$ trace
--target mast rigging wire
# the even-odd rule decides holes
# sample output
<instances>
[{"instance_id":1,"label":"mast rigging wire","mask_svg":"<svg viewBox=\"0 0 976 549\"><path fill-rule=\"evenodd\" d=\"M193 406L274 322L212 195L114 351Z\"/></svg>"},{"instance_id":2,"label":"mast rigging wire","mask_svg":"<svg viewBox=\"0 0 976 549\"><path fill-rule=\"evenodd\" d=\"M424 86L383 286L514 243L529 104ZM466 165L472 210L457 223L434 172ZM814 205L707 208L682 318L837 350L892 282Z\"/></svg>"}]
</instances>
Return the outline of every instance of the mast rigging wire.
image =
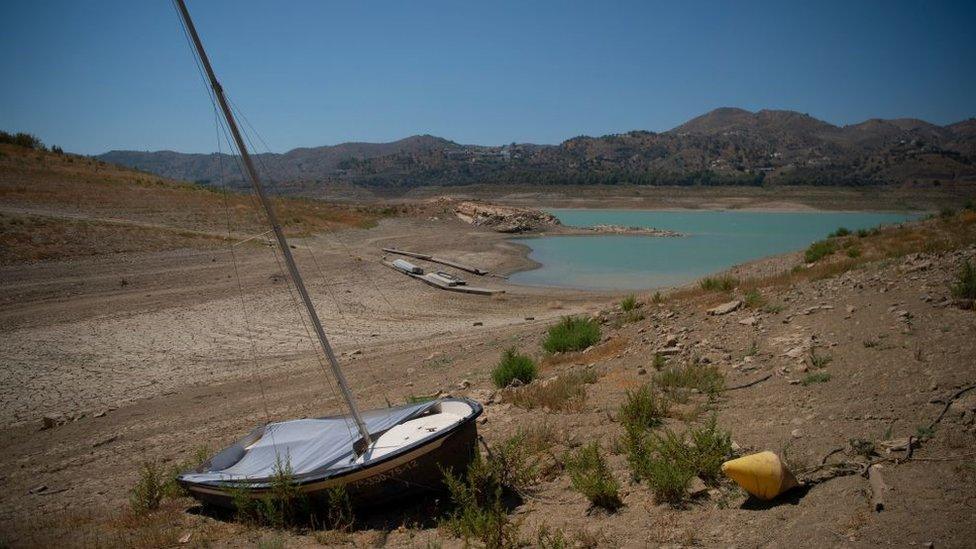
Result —
<instances>
[{"instance_id":1,"label":"mast rigging wire","mask_svg":"<svg viewBox=\"0 0 976 549\"><path fill-rule=\"evenodd\" d=\"M174 9L176 9L178 15L178 19L185 38L190 46L194 62L203 82L212 106L216 112L217 107L215 93L209 84L207 79L204 75L201 65L201 61L191 41L188 30L182 16L180 15L181 11L175 0L173 0ZM305 318L297 304L295 297L290 284L287 286L294 305L298 313L310 342L312 341L312 335ZM326 379L334 397L338 399L336 392L336 387L333 386L331 379L326 371ZM227 129L222 122L217 125L230 145L230 140L227 134ZM241 165L242 159L234 154L233 156L242 175L244 175L243 165ZM274 246L272 246L272 251L279 270L283 270ZM262 392L262 398L266 413L266 417L270 417L267 411L267 403L262 384L261 386ZM315 353L316 358L323 369L326 368L319 354ZM352 431L349 425L350 418L346 417L346 425L352 437ZM252 205L256 206L254 196L248 193L249 198L251 199ZM240 290L243 303L243 290L241 285ZM218 162L221 162L221 158L218 153ZM237 268L235 253L235 271ZM220 164L220 169L222 174L222 164ZM218 137L218 149L219 147L219 135ZM217 121L220 122L218 115ZM312 345L314 352L315 346ZM298 283L293 280L292 283ZM244 310L246 316L246 307Z\"/></svg>"}]
</instances>

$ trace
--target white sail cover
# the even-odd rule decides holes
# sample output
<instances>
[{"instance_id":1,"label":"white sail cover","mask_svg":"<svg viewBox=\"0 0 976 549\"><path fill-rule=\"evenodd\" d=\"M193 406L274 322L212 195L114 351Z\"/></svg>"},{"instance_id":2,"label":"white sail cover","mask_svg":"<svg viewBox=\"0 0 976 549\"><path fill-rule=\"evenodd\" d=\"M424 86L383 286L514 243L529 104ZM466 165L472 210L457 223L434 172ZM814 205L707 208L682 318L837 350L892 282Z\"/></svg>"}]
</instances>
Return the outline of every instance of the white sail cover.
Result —
<instances>
[{"instance_id":1,"label":"white sail cover","mask_svg":"<svg viewBox=\"0 0 976 549\"><path fill-rule=\"evenodd\" d=\"M214 456L207 472L181 474L181 480L193 483L221 483L246 481L250 484L266 481L276 473L278 467L289 465L295 478L325 476L340 470L364 465L357 463L353 445L359 438L355 425L348 415L315 419L302 419L267 424L258 440L245 447L240 442ZM372 437L425 412L438 403L427 402L365 412L361 415Z\"/></svg>"}]
</instances>

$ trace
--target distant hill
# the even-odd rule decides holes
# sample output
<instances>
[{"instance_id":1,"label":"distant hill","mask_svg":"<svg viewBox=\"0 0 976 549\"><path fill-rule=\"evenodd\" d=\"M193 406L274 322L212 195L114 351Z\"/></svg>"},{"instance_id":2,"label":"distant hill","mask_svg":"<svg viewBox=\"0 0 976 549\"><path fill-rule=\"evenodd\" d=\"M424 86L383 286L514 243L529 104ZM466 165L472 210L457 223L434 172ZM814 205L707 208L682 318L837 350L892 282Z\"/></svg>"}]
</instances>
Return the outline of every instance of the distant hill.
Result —
<instances>
[{"instance_id":1,"label":"distant hill","mask_svg":"<svg viewBox=\"0 0 976 549\"><path fill-rule=\"evenodd\" d=\"M226 245L226 239L239 241L268 229L263 216L255 211L254 201L249 194L217 192L211 188L165 178L83 156L65 153L58 147L47 148L35 137L25 133L8 140L0 131L0 265L121 253L183 249L207 249ZM274 200L285 230L289 235L304 235L347 227L369 227L391 211L357 205L337 204L323 201L279 197Z\"/></svg>"},{"instance_id":2,"label":"distant hill","mask_svg":"<svg viewBox=\"0 0 976 549\"><path fill-rule=\"evenodd\" d=\"M464 145L429 135L410 137L390 143L348 143L332 146L294 149L283 154L257 154L259 169L285 192L312 193L326 185L348 185L395 192L415 187L495 183L539 185L581 184L704 185L745 184L879 185L948 182L976 183L976 119L941 127L918 119L874 119L842 128L795 111L720 108L695 118L664 133L640 131L594 137L580 136L556 145L514 144L499 146ZM215 184L222 166L226 181L236 186L245 184L230 155L165 152L111 151L97 158L176 179Z\"/></svg>"}]
</instances>

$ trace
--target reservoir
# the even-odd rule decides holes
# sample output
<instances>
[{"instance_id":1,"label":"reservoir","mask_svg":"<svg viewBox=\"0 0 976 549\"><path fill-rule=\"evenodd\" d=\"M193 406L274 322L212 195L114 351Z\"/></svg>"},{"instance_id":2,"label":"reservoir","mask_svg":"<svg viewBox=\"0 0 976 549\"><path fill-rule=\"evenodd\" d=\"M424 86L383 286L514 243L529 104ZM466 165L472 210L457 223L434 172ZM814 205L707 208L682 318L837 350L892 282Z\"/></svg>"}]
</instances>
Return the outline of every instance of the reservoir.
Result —
<instances>
[{"instance_id":1,"label":"reservoir","mask_svg":"<svg viewBox=\"0 0 976 549\"><path fill-rule=\"evenodd\" d=\"M841 227L855 231L914 219L918 215L888 212L777 212L730 210L639 210L551 209L564 225L583 227L604 224L668 229L682 233L683 237L658 237L631 235L550 236L517 240L531 248L530 258L543 265L536 269L514 273L509 280L519 284L603 290L633 290L680 285L735 265L764 257L802 249Z\"/></svg>"}]
</instances>

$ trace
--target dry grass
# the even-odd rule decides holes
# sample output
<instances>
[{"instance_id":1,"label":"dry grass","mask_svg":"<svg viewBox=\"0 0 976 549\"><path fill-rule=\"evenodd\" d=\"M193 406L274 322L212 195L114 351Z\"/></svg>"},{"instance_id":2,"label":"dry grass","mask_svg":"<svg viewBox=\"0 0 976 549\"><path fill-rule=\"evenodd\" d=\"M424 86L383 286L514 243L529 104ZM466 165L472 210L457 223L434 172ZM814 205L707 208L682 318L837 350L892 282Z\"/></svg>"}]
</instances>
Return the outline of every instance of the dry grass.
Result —
<instances>
[{"instance_id":1,"label":"dry grass","mask_svg":"<svg viewBox=\"0 0 976 549\"><path fill-rule=\"evenodd\" d=\"M163 500L158 509L150 513L135 513L128 505L119 510L97 509L83 509L45 514L15 532L5 532L13 546L38 547L130 547L136 549L179 546L194 547L206 547L221 536L220 527L212 522L203 521L185 512L188 500ZM180 539L190 533L190 538L186 544L180 544Z\"/></svg>"},{"instance_id":2,"label":"dry grass","mask_svg":"<svg viewBox=\"0 0 976 549\"><path fill-rule=\"evenodd\" d=\"M704 291L715 292L730 292L738 285L739 281L735 278L725 275L727 276L713 277L707 277L700 280L699 285L700 289Z\"/></svg>"},{"instance_id":3,"label":"dry grass","mask_svg":"<svg viewBox=\"0 0 976 549\"><path fill-rule=\"evenodd\" d=\"M520 428L517 434L520 438L526 452L533 454L539 454L547 452L556 444L562 442L562 437L563 433L558 432L552 425L547 422L543 422L530 425L524 428Z\"/></svg>"},{"instance_id":4,"label":"dry grass","mask_svg":"<svg viewBox=\"0 0 976 549\"><path fill-rule=\"evenodd\" d=\"M615 336L606 342L595 346L585 352L562 353L555 355L547 355L542 362L543 366L547 367L565 364L596 363L611 358L625 349L629 342L629 338L621 336Z\"/></svg>"},{"instance_id":5,"label":"dry grass","mask_svg":"<svg viewBox=\"0 0 976 549\"><path fill-rule=\"evenodd\" d=\"M102 222L35 216L9 215L0 213L0 266L18 263L68 259L114 253L163 251L185 248L203 249L220 247L226 242L223 238L179 229L151 228Z\"/></svg>"},{"instance_id":6,"label":"dry grass","mask_svg":"<svg viewBox=\"0 0 976 549\"><path fill-rule=\"evenodd\" d=\"M568 372L546 380L538 381L523 387L503 390L503 398L524 409L546 408L556 411L581 411L586 398L586 392L585 385L593 383L597 380L596 372L590 369L580 369L575 371Z\"/></svg>"},{"instance_id":7,"label":"dry grass","mask_svg":"<svg viewBox=\"0 0 976 549\"><path fill-rule=\"evenodd\" d=\"M30 150L12 145L0 144L0 203L8 207L51 212L52 216L79 216L91 218L94 226L81 226L71 221L29 220L40 227L41 236L51 243L41 243L43 258L58 257L57 240L65 240L65 254L78 256L82 241L113 240L117 242L129 238L131 229L137 232L134 247L144 241L150 251L159 249L162 240L174 239L177 246L205 244L192 231L202 231L220 235L227 232L229 225L234 233L253 234L265 231L267 226L251 195L221 192L189 183L174 181L81 156ZM369 228L385 213L375 208L335 204L300 198L275 198L274 202L285 230L290 235L299 236L346 227ZM23 231L5 221L1 234L4 255L30 258L31 252L20 251L19 247L33 244L25 241ZM112 246L97 244L95 248L100 251ZM142 227L127 226L126 221ZM179 231L190 231L182 236Z\"/></svg>"},{"instance_id":8,"label":"dry grass","mask_svg":"<svg viewBox=\"0 0 976 549\"><path fill-rule=\"evenodd\" d=\"M583 529L567 534L562 528L551 529L543 523L538 530L534 546L540 549L566 549L571 547L581 549L594 549L598 547L606 545L606 541L602 532L593 532Z\"/></svg>"},{"instance_id":9,"label":"dry grass","mask_svg":"<svg viewBox=\"0 0 976 549\"><path fill-rule=\"evenodd\" d=\"M717 396L725 387L725 377L717 366L705 364L692 360L682 365L669 366L657 373L654 378L655 384L662 389L680 400L683 393L675 393L683 389L687 390L694 389L711 397Z\"/></svg>"}]
</instances>

